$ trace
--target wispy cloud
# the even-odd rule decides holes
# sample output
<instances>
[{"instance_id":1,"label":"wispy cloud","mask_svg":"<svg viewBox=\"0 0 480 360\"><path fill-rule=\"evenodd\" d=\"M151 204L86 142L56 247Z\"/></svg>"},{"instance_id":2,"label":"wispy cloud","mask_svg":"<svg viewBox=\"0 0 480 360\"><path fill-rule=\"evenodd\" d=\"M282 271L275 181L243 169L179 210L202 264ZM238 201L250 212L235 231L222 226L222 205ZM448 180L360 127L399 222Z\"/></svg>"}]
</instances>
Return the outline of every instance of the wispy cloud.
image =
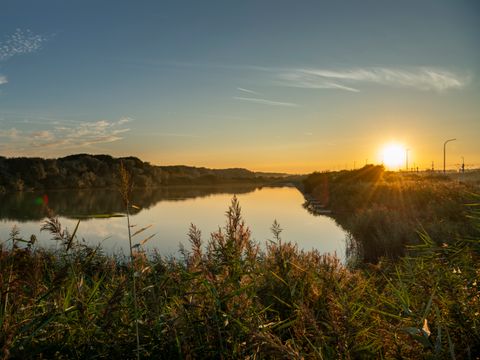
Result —
<instances>
[{"instance_id":1,"label":"wispy cloud","mask_svg":"<svg viewBox=\"0 0 480 360\"><path fill-rule=\"evenodd\" d=\"M470 82L470 76L455 73L441 68L431 67L398 68L380 67L368 67L370 68L328 69L302 69L300 68L281 71L277 73L277 84L285 86L316 89L335 89L356 92L360 91L360 85L370 83L394 87L404 87L427 91L444 91L463 88Z\"/></svg>"},{"instance_id":2,"label":"wispy cloud","mask_svg":"<svg viewBox=\"0 0 480 360\"><path fill-rule=\"evenodd\" d=\"M45 131L38 131L31 133L32 137L34 141L50 141L54 139L55 137L52 131L48 131L44 130Z\"/></svg>"},{"instance_id":3,"label":"wispy cloud","mask_svg":"<svg viewBox=\"0 0 480 360\"><path fill-rule=\"evenodd\" d=\"M57 126L52 130L53 138L46 142L42 141L38 142L34 142L30 145L43 147L46 146L55 146L56 142L60 141L62 147L82 147L99 143L105 143L117 141L123 139L123 137L119 135L130 130L129 128L119 128L130 120L123 118L115 122L105 120L101 120L96 122L88 122L79 124L75 126Z\"/></svg>"},{"instance_id":4,"label":"wispy cloud","mask_svg":"<svg viewBox=\"0 0 480 360\"><path fill-rule=\"evenodd\" d=\"M266 105L276 106L293 107L298 107L298 104L287 102L274 101L260 98L242 97L235 96L234 99L237 100L251 102Z\"/></svg>"},{"instance_id":5,"label":"wispy cloud","mask_svg":"<svg viewBox=\"0 0 480 360\"><path fill-rule=\"evenodd\" d=\"M118 125L122 125L126 123L130 122L134 119L127 117L122 117L117 123Z\"/></svg>"},{"instance_id":6,"label":"wispy cloud","mask_svg":"<svg viewBox=\"0 0 480 360\"><path fill-rule=\"evenodd\" d=\"M255 91L248 89L240 87L237 87L237 91L238 89L239 91L251 94L255 94L257 95L259 94Z\"/></svg>"},{"instance_id":7,"label":"wispy cloud","mask_svg":"<svg viewBox=\"0 0 480 360\"><path fill-rule=\"evenodd\" d=\"M2 41L0 43L0 61L4 61L14 56L23 54L32 53L42 48L43 43L48 40L48 37L43 35L35 34L29 29L21 30L23 29L17 29L14 33L8 36Z\"/></svg>"},{"instance_id":8,"label":"wispy cloud","mask_svg":"<svg viewBox=\"0 0 480 360\"><path fill-rule=\"evenodd\" d=\"M4 62L13 57L24 54L32 53L38 51L42 46L44 42L48 40L48 37L43 35L35 34L29 29L21 30L23 29L16 29L14 33L0 40L0 62ZM8 83L7 76L0 74L0 86Z\"/></svg>"},{"instance_id":9,"label":"wispy cloud","mask_svg":"<svg viewBox=\"0 0 480 360\"><path fill-rule=\"evenodd\" d=\"M29 151L37 149L78 149L95 144L106 143L118 141L124 138L124 134L131 130L123 125L132 120L129 118L123 118L117 121L100 120L95 122L82 122L78 123L64 122L57 122L56 125L52 123L49 129L33 131L20 130L13 128L6 130L0 130L0 139L2 139L0 149L7 150L17 150L20 152Z\"/></svg>"},{"instance_id":10,"label":"wispy cloud","mask_svg":"<svg viewBox=\"0 0 480 360\"><path fill-rule=\"evenodd\" d=\"M180 133L160 132L149 132L145 134L147 135L159 137L164 137L183 138L200 138L201 136L196 134L184 133Z\"/></svg>"},{"instance_id":11,"label":"wispy cloud","mask_svg":"<svg viewBox=\"0 0 480 360\"><path fill-rule=\"evenodd\" d=\"M259 73L270 74L269 78L275 85L312 89L326 89L359 92L366 84L375 84L388 87L402 87L425 91L433 91L442 92L464 88L472 81L472 74L466 71L460 72L433 65L423 66L382 66L360 67L329 68L321 67L315 68L262 66L209 63L198 64L186 63L175 63L174 66L182 66L239 70L243 71L248 70ZM249 89L237 88L237 90L249 93ZM263 80L268 81L268 77Z\"/></svg>"},{"instance_id":12,"label":"wispy cloud","mask_svg":"<svg viewBox=\"0 0 480 360\"><path fill-rule=\"evenodd\" d=\"M12 128L8 130L1 130L0 128L0 138L14 139L18 138L20 132L15 128Z\"/></svg>"}]
</instances>

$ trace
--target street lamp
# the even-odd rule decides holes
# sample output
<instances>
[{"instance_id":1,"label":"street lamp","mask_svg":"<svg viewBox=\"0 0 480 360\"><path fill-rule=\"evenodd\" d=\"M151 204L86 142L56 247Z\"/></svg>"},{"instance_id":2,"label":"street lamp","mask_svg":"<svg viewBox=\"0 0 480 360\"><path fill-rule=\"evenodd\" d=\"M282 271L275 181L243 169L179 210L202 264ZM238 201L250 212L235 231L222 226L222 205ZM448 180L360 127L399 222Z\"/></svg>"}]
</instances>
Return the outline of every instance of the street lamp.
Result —
<instances>
[{"instance_id":1,"label":"street lamp","mask_svg":"<svg viewBox=\"0 0 480 360\"><path fill-rule=\"evenodd\" d=\"M457 139L455 138L451 138L453 139L449 139L444 142L443 157L443 171L445 174L446 170L446 144L449 142L454 141Z\"/></svg>"},{"instance_id":2,"label":"street lamp","mask_svg":"<svg viewBox=\"0 0 480 360\"><path fill-rule=\"evenodd\" d=\"M407 148L406 150L405 148L406 154L406 170L408 173L409 168L408 167L408 152L411 150Z\"/></svg>"}]
</instances>

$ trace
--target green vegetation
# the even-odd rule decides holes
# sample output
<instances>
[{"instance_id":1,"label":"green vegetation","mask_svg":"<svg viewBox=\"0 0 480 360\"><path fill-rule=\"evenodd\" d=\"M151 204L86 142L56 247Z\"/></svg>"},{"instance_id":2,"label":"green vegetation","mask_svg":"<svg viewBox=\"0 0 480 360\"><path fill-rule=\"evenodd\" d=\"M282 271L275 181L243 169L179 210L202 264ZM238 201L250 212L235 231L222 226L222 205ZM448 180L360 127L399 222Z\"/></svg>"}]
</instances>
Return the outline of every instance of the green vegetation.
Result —
<instances>
[{"instance_id":1,"label":"green vegetation","mask_svg":"<svg viewBox=\"0 0 480 360\"><path fill-rule=\"evenodd\" d=\"M438 245L451 243L463 238L478 236L478 229L472 224L466 204L476 202L473 193L478 193L480 186L480 173L471 173L466 176L470 182L461 182L448 176L428 173L403 173L385 172L382 166L368 165L359 170L325 173L315 173L307 177L304 182L305 191L311 194L333 212L334 219L351 233L354 239L353 245L357 247L362 262L377 262L382 256L397 257L405 254L406 245L418 244L420 240L418 232L425 233Z\"/></svg>"},{"instance_id":2,"label":"green vegetation","mask_svg":"<svg viewBox=\"0 0 480 360\"><path fill-rule=\"evenodd\" d=\"M166 259L157 254L147 257L138 244L133 245L132 262L103 255L101 249L88 247L77 241L75 234L81 231L82 224L71 234L52 216L43 228L62 244L62 250L53 253L35 247L35 238L21 240L13 229L8 244L3 244L0 259L1 308L0 313L0 345L4 358L133 358L137 356L136 329L138 325L139 353L140 358L278 358L347 359L370 358L473 358L480 353L480 301L479 238L461 240L438 246L427 236L423 236L423 244L412 248L412 255L395 262L385 259L378 264L355 269L344 268L337 259L313 251L305 252L282 240L280 226L274 222L272 239L263 252L250 238L250 232L242 220L239 203L234 197L228 210L225 227L212 234L210 240L204 245L199 229L192 225L189 234L191 250L183 250L183 260ZM479 214L473 206L471 212L478 224Z\"/></svg>"},{"instance_id":3,"label":"green vegetation","mask_svg":"<svg viewBox=\"0 0 480 360\"><path fill-rule=\"evenodd\" d=\"M241 183L263 183L285 177L285 174L271 174L261 173L257 174L249 170L237 168L229 169L211 169L186 166L154 166L135 157L115 158L108 155L98 155L78 154L56 159L28 158L10 158L0 157L0 193L8 191L42 190L49 189L83 189L116 187L116 179L114 175L118 173L121 161L132 174L136 187L143 188L157 187L161 185L200 184L207 185Z\"/></svg>"},{"instance_id":4,"label":"green vegetation","mask_svg":"<svg viewBox=\"0 0 480 360\"><path fill-rule=\"evenodd\" d=\"M369 220L377 240L382 233L388 243L388 229L376 230L374 225L384 222L395 240L398 214L378 211L377 217L369 217L368 208L380 204L403 205L408 211L406 221L421 204L428 216L448 216L447 221L451 226L457 218L468 230L468 236L463 236L460 228L455 228L455 238L435 233L435 239L423 230L413 246L407 246L405 256L396 259L385 257L373 264L360 263L355 267L345 267L336 258L313 251L301 251L293 244L282 239L280 225L275 222L272 227L273 239L269 240L264 250L250 238L250 232L242 219L240 205L235 197L227 211L225 227L211 234L206 244L194 224L189 231L190 249L182 249L182 259L166 258L158 254L146 254L141 247L151 236L139 240L146 227L129 234L131 254L128 258L104 255L99 247L91 248L76 239L82 228L80 220L72 233L62 227L57 218L52 214L42 227L62 246L55 252L36 247L35 238L22 239L15 228L0 249L0 350L3 358L122 358L287 359L368 359L373 358L396 359L475 359L480 353L480 225L479 198L465 206L459 195L465 188L442 187L446 180L419 179L384 173L382 168L366 167L360 171L331 174L314 174L306 180L306 188L325 200L339 214L364 206L354 217ZM124 168L123 199L127 215L131 204L131 180ZM386 201L393 196L402 196L416 205L405 206L405 201ZM447 205L455 206L456 218L446 210ZM423 203L422 196L435 204Z\"/></svg>"}]
</instances>

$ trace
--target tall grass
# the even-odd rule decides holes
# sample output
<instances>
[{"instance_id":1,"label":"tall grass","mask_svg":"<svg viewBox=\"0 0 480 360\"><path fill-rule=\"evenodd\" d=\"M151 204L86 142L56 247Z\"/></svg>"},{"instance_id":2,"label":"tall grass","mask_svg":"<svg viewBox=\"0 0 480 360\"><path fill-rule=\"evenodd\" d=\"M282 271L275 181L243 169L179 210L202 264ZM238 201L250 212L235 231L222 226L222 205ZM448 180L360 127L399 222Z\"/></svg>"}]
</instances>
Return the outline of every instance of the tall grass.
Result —
<instances>
[{"instance_id":1,"label":"tall grass","mask_svg":"<svg viewBox=\"0 0 480 360\"><path fill-rule=\"evenodd\" d=\"M438 245L425 233L419 245L409 248L405 257L398 261L384 259L375 265L365 265L357 269L347 269L336 258L313 251L303 251L283 238L279 223L272 227L273 237L262 250L251 238L249 229L243 221L239 201L234 197L226 213L226 223L204 242L201 232L192 224L189 232L190 249L183 249L183 259L165 258L157 254L147 257L143 252L133 253L133 264L103 254L100 248L92 249L80 243L53 218L49 219L53 237L65 245L57 251L48 251L32 246L20 246L18 234L11 237L11 244L3 245L0 253L1 325L0 344L3 358L129 358L280 359L459 358L474 359L480 352L479 238L465 239ZM137 298L137 309L132 298L135 287ZM133 267L137 276L131 277Z\"/></svg>"},{"instance_id":2,"label":"tall grass","mask_svg":"<svg viewBox=\"0 0 480 360\"><path fill-rule=\"evenodd\" d=\"M369 165L354 171L343 171L335 173L315 173L305 179L305 189L332 211L333 218L352 234L360 253L359 256L363 262L378 262L382 256L397 257L405 255L405 246L419 243L418 231L422 229L427 232L433 241L438 244L455 242L459 238L480 235L470 220L467 204L475 201L472 194L480 190L472 183L462 183L445 176L435 176L387 172L380 166Z\"/></svg>"},{"instance_id":3,"label":"tall grass","mask_svg":"<svg viewBox=\"0 0 480 360\"><path fill-rule=\"evenodd\" d=\"M140 343L138 321L138 308L137 291L135 267L134 265L135 261L133 250L132 236L131 231L130 216L131 196L133 185L132 177L122 162L120 162L119 172L120 180L120 187L119 189L122 196L126 214L127 224L127 230L128 234L131 269L132 288L134 308L136 348L138 360L140 357Z\"/></svg>"}]
</instances>

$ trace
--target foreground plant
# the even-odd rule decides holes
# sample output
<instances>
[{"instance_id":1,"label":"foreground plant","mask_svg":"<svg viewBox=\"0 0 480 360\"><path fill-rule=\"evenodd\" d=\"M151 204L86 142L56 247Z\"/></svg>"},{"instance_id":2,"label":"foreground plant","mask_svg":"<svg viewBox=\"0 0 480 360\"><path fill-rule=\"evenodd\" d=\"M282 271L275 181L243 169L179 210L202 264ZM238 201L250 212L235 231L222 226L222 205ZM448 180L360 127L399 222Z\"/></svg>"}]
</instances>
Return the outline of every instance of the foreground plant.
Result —
<instances>
[{"instance_id":1,"label":"foreground plant","mask_svg":"<svg viewBox=\"0 0 480 360\"><path fill-rule=\"evenodd\" d=\"M478 237L439 246L425 234L422 245L408 249L408 256L396 261L383 259L377 264L349 270L336 258L313 251L300 251L296 245L281 238L281 227L276 223L273 227L274 238L262 249L250 236L250 231L243 221L238 200L234 198L226 214L226 224L204 242L198 229L192 225L189 235L192 250L183 250L183 260L153 255L149 257L131 247L130 262L73 244L65 257L65 250L50 252L30 247L1 249L0 260L3 319L0 344L4 358L174 358L323 359L474 358L480 351L480 278ZM136 306L133 297L134 285L136 290ZM10 300L5 308L6 293Z\"/></svg>"},{"instance_id":2,"label":"foreground plant","mask_svg":"<svg viewBox=\"0 0 480 360\"><path fill-rule=\"evenodd\" d=\"M135 261L133 250L132 238L130 220L130 207L131 195L133 187L133 183L131 174L130 174L121 161L119 170L120 182L120 193L121 193L125 209L127 222L129 245L131 268L132 283L132 287L134 306L135 335L136 337L136 347L137 359L141 358L140 357L140 343L138 323L138 311L137 288L136 284Z\"/></svg>"}]
</instances>

